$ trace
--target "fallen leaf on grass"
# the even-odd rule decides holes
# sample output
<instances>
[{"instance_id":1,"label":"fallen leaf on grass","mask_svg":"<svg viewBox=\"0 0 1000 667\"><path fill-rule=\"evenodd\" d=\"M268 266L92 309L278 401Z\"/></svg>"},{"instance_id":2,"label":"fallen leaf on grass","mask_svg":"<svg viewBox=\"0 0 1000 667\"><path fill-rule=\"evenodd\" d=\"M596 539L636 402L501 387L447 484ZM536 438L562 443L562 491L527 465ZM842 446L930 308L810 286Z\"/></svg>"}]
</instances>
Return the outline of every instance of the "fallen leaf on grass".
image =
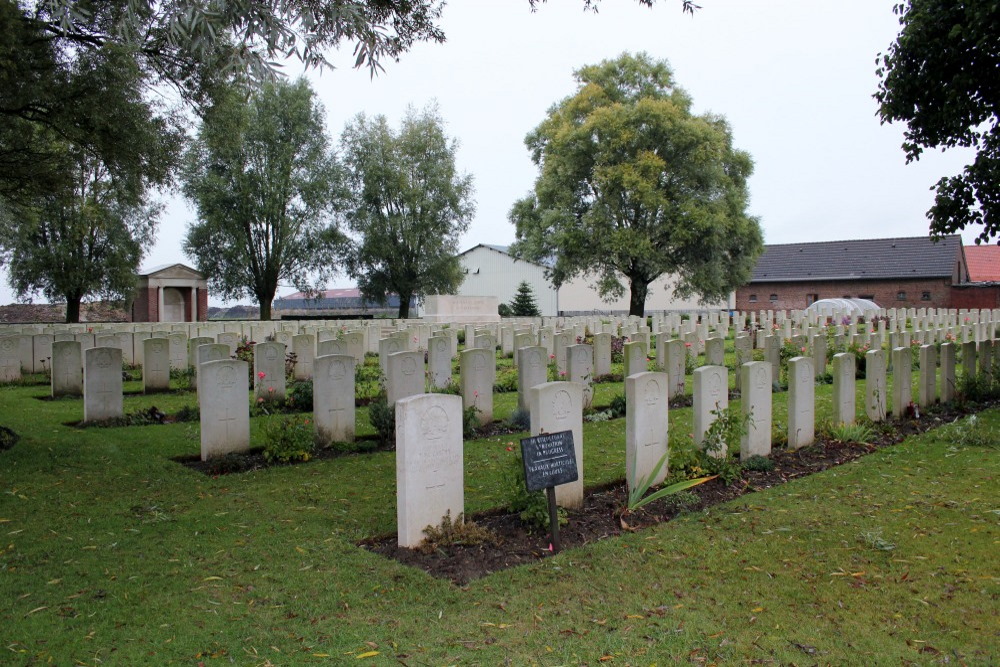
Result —
<instances>
[{"instance_id":1,"label":"fallen leaf on grass","mask_svg":"<svg viewBox=\"0 0 1000 667\"><path fill-rule=\"evenodd\" d=\"M379 651L369 651L364 653L356 655L356 659L360 659L372 657L379 655Z\"/></svg>"}]
</instances>

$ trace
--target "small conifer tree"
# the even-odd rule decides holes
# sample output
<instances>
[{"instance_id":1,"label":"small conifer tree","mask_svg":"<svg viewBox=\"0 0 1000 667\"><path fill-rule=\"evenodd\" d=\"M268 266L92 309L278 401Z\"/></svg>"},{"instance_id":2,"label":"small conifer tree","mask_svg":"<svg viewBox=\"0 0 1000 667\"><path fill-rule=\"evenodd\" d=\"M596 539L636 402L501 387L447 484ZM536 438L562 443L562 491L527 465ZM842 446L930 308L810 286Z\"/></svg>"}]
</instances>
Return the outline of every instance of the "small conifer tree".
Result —
<instances>
[{"instance_id":1,"label":"small conifer tree","mask_svg":"<svg viewBox=\"0 0 1000 667\"><path fill-rule=\"evenodd\" d=\"M511 316L524 317L541 315L531 285L526 281L521 281L518 287L515 295L509 305Z\"/></svg>"}]
</instances>

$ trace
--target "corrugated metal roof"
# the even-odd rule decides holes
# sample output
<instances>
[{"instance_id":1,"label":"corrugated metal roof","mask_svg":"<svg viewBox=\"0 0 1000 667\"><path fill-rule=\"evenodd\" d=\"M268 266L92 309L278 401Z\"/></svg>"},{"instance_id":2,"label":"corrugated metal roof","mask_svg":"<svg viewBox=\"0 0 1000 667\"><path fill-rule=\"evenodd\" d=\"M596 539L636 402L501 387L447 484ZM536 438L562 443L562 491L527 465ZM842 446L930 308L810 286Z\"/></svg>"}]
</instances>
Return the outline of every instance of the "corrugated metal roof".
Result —
<instances>
[{"instance_id":1,"label":"corrugated metal roof","mask_svg":"<svg viewBox=\"0 0 1000 667\"><path fill-rule=\"evenodd\" d=\"M830 280L854 280L949 277L953 275L962 250L961 236L951 234L934 243L929 237L909 237L768 245L758 260L750 282Z\"/></svg>"},{"instance_id":2,"label":"corrugated metal roof","mask_svg":"<svg viewBox=\"0 0 1000 667\"><path fill-rule=\"evenodd\" d=\"M965 251L970 281L979 282L1000 281L1000 245L973 245L965 247Z\"/></svg>"}]
</instances>

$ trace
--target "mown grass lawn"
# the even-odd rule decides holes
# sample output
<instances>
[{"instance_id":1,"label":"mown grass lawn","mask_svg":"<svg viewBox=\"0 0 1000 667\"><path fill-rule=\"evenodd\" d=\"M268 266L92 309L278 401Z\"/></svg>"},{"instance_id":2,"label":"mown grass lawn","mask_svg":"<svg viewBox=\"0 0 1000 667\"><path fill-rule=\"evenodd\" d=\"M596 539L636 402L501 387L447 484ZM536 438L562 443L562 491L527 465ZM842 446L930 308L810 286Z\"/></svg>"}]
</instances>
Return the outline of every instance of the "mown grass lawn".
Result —
<instances>
[{"instance_id":1,"label":"mown grass lawn","mask_svg":"<svg viewBox=\"0 0 1000 667\"><path fill-rule=\"evenodd\" d=\"M0 454L0 632L5 664L406 664L666 665L674 662L794 664L1000 664L1000 473L1000 410L991 410L978 417L994 435L993 446L971 446L949 425L837 468L640 532L564 552L535 565L500 572L460 588L356 547L357 540L395 530L394 454L382 451L210 479L170 459L199 452L197 424L81 429L63 425L83 417L80 400L42 401L46 386L0 387L0 422L23 435L18 445ZM469 513L501 505L509 436L466 443L466 503ZM623 477L623 420L585 426L585 474L590 485ZM195 401L191 394L126 397L126 411L154 404L168 412ZM690 409L671 411L671 430L687 434ZM829 409L829 387L817 387L818 413ZM498 415L509 414L517 397L498 396ZM605 404L619 388L601 385L595 403ZM776 420L784 408L784 394L775 395ZM361 410L358 427L370 428Z\"/></svg>"}]
</instances>

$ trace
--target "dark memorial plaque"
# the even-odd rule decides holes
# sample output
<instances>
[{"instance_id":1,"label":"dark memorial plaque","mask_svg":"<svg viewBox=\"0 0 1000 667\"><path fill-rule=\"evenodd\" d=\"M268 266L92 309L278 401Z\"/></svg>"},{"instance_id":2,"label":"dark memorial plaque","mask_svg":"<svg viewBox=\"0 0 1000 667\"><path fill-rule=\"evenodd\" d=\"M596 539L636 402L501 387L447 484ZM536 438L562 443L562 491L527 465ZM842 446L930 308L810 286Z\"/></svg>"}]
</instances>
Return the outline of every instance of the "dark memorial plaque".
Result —
<instances>
[{"instance_id":1,"label":"dark memorial plaque","mask_svg":"<svg viewBox=\"0 0 1000 667\"><path fill-rule=\"evenodd\" d=\"M527 491L536 491L579 480L572 431L563 431L535 436L521 440L521 445Z\"/></svg>"}]
</instances>

